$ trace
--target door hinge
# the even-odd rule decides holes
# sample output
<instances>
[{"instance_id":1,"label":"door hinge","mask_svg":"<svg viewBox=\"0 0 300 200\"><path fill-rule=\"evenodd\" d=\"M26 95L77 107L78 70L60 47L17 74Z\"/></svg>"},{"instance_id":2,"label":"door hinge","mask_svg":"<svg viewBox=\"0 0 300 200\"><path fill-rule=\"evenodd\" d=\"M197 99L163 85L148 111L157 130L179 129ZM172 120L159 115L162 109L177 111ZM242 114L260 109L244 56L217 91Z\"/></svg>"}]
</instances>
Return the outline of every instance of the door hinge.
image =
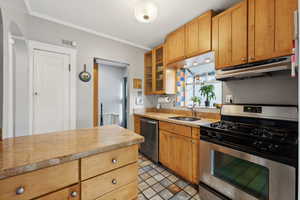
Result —
<instances>
[{"instance_id":1,"label":"door hinge","mask_svg":"<svg viewBox=\"0 0 300 200\"><path fill-rule=\"evenodd\" d=\"M69 72L71 72L71 64L69 64Z\"/></svg>"}]
</instances>

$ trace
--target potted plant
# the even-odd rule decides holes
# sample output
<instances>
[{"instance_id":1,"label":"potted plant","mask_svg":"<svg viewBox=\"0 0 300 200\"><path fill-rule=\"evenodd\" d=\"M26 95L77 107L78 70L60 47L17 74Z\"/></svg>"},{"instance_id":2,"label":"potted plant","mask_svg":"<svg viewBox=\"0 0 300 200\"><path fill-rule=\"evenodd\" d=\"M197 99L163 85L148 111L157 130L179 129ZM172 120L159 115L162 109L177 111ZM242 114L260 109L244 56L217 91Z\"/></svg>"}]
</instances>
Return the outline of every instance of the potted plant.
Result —
<instances>
[{"instance_id":1,"label":"potted plant","mask_svg":"<svg viewBox=\"0 0 300 200\"><path fill-rule=\"evenodd\" d=\"M201 87L200 90L201 96L202 96L206 99L205 102L205 106L208 107L210 106L210 102L212 99L216 99L216 98L214 90L214 86L212 85L205 85Z\"/></svg>"},{"instance_id":2,"label":"potted plant","mask_svg":"<svg viewBox=\"0 0 300 200\"><path fill-rule=\"evenodd\" d=\"M193 102L193 108L197 103L199 107L201 103L201 98L196 96L192 97L191 99Z\"/></svg>"}]
</instances>

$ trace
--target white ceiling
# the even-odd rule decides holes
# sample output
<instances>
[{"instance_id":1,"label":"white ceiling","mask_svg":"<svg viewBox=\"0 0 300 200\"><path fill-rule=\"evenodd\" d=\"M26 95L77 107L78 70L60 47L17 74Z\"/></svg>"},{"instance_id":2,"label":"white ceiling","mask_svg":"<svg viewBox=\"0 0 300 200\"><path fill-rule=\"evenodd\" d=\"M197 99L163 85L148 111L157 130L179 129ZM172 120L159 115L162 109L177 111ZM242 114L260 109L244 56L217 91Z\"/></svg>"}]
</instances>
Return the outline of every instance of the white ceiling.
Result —
<instances>
[{"instance_id":1,"label":"white ceiling","mask_svg":"<svg viewBox=\"0 0 300 200\"><path fill-rule=\"evenodd\" d=\"M151 48L161 43L167 34L202 13L210 9L221 10L241 0L152 0L158 5L159 13L157 19L151 24L144 24L137 22L134 16L134 6L138 0L24 0L30 14L44 18L87 31L95 34L113 39L143 48Z\"/></svg>"}]
</instances>

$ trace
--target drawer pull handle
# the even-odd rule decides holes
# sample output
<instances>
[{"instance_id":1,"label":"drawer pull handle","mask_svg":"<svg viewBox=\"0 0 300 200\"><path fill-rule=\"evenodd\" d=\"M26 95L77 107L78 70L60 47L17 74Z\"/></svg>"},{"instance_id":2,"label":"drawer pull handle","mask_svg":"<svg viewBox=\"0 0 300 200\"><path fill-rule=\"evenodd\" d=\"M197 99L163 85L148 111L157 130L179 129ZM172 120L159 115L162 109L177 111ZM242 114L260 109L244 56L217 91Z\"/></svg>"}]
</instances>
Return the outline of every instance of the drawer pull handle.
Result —
<instances>
[{"instance_id":1,"label":"drawer pull handle","mask_svg":"<svg viewBox=\"0 0 300 200\"><path fill-rule=\"evenodd\" d=\"M78 195L76 191L72 191L74 192L71 192L71 197L77 197L77 195Z\"/></svg>"},{"instance_id":2,"label":"drawer pull handle","mask_svg":"<svg viewBox=\"0 0 300 200\"><path fill-rule=\"evenodd\" d=\"M112 163L115 164L117 163L117 159L112 159Z\"/></svg>"},{"instance_id":3,"label":"drawer pull handle","mask_svg":"<svg viewBox=\"0 0 300 200\"><path fill-rule=\"evenodd\" d=\"M22 186L18 188L17 187L16 194L16 195L20 195L24 193L25 192L25 188Z\"/></svg>"},{"instance_id":4,"label":"drawer pull handle","mask_svg":"<svg viewBox=\"0 0 300 200\"><path fill-rule=\"evenodd\" d=\"M117 184L117 180L115 179L113 179L112 182L112 184L115 184L113 185Z\"/></svg>"}]
</instances>

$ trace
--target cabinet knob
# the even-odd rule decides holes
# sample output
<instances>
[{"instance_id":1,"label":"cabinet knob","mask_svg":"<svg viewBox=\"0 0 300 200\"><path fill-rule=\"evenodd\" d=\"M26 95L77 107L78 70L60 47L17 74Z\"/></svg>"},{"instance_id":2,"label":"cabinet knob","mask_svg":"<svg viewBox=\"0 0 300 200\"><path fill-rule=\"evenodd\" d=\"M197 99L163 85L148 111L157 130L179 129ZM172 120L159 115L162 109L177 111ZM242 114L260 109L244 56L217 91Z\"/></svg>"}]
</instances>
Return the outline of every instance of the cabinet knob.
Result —
<instances>
[{"instance_id":1,"label":"cabinet knob","mask_svg":"<svg viewBox=\"0 0 300 200\"><path fill-rule=\"evenodd\" d=\"M21 187L18 187L16 191L16 195L20 195L24 193L25 192L25 188L23 186L19 186Z\"/></svg>"},{"instance_id":2,"label":"cabinet knob","mask_svg":"<svg viewBox=\"0 0 300 200\"><path fill-rule=\"evenodd\" d=\"M244 57L240 59L242 60L240 61L246 61L248 59Z\"/></svg>"},{"instance_id":3,"label":"cabinet knob","mask_svg":"<svg viewBox=\"0 0 300 200\"><path fill-rule=\"evenodd\" d=\"M112 184L115 184L113 185L117 184L117 180L115 179L113 179L112 182Z\"/></svg>"},{"instance_id":4,"label":"cabinet knob","mask_svg":"<svg viewBox=\"0 0 300 200\"><path fill-rule=\"evenodd\" d=\"M78 193L76 191L72 191L74 192L71 192L71 197L77 197Z\"/></svg>"},{"instance_id":5,"label":"cabinet knob","mask_svg":"<svg viewBox=\"0 0 300 200\"><path fill-rule=\"evenodd\" d=\"M250 60L255 60L255 57L249 57Z\"/></svg>"},{"instance_id":6,"label":"cabinet knob","mask_svg":"<svg viewBox=\"0 0 300 200\"><path fill-rule=\"evenodd\" d=\"M117 159L112 159L112 163L115 164L117 163Z\"/></svg>"}]
</instances>

